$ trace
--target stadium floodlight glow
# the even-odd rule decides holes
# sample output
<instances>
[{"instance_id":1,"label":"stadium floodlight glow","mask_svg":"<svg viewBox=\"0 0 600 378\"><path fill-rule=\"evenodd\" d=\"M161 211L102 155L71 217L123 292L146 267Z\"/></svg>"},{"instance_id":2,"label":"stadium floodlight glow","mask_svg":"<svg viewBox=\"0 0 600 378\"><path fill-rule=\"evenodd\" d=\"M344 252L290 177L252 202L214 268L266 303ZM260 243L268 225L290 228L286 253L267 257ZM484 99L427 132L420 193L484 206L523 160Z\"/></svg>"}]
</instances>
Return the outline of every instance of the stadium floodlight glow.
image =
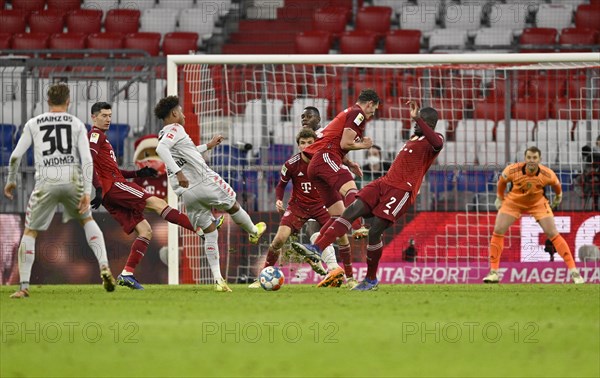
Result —
<instances>
[{"instance_id":1,"label":"stadium floodlight glow","mask_svg":"<svg viewBox=\"0 0 600 378\"><path fill-rule=\"evenodd\" d=\"M550 111L559 121L567 117L569 122L584 122L592 119L592 109L600 91L600 53L539 53L519 54L501 53L459 54L287 55L167 55L167 95L189 96L185 103L193 105L203 139L217 132L229 133L231 146L242 141L254 147L252 151L266 151L270 142L293 144L298 100L321 101L323 123L346 107L360 85L376 87L383 99L394 96L397 102L386 102L382 108L382 124L409 122L402 114L402 100L410 98L440 106L446 126L452 135L459 123L477 113L478 105L494 93L499 97L489 97L502 105L506 120L506 128L494 118L494 141L506 141L507 149L489 154L501 165L512 159L524 144L533 141L558 148L557 135L544 134L545 140L535 140L540 127L537 119L552 119ZM168 284L180 284L180 252L188 255L186 261L193 261L194 282L203 282L210 274L204 275L200 259L202 247L198 237L169 223ZM460 164L482 169L485 154L480 155L481 148L493 139L469 140L464 150L460 140L450 142L443 158L446 164ZM463 243L458 235L440 235L439 244L419 247L426 255L423 260L448 264L454 258L442 255L451 243ZM234 234L225 229L220 231L222 258L227 260L226 273L230 265L230 250L240 250L244 241L233 240ZM397 134L390 138L383 128L373 128L375 144L386 144L390 153L403 138ZM511 114L519 114L516 98L535 105L524 109L524 119L533 122L525 134L520 133L520 121L511 123ZM481 235L480 245L473 245L465 259L477 264L487 264L487 257L482 251L488 235ZM253 114L246 110L257 99L262 99L256 109L269 110L272 105L274 111L248 120ZM570 155L561 155L562 163L577 167L578 150ZM242 177L245 186L248 178L230 166L223 167L228 177ZM179 206L177 198L169 187L168 203L171 207ZM579 134L590 140L592 130L589 125ZM551 103L553 107L544 114L538 104ZM469 222L469 210L464 210L465 215L456 220ZM266 199L274 202L273 198L260 198L262 191L258 196L259 209ZM258 127L245 133L239 130L254 124ZM273 112L278 118L273 121L269 118ZM556 101L564 97L566 103ZM547 82L540 83L540 76Z\"/></svg>"}]
</instances>

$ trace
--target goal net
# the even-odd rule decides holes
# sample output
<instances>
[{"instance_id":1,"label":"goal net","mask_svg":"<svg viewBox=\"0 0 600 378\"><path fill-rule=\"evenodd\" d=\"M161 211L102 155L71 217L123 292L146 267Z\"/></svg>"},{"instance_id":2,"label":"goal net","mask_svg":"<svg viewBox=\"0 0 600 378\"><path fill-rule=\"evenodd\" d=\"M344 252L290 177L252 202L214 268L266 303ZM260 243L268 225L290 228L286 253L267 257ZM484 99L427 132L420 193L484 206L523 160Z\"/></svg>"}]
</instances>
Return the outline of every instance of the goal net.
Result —
<instances>
[{"instance_id":1,"label":"goal net","mask_svg":"<svg viewBox=\"0 0 600 378\"><path fill-rule=\"evenodd\" d=\"M585 245L599 244L598 183L593 182L598 156L585 154L582 147L595 145L600 131L600 53L572 53L568 54L462 54L401 56L397 55L249 56L168 56L168 93L181 96L187 117L186 127L196 143L205 143L218 133L225 137L224 143L205 155L207 161L237 192L238 200L256 222L265 220L269 229L258 246L249 244L247 235L227 217L219 233L222 269L231 282L247 282L253 280L262 264L269 244L277 230L280 218L275 208L275 191L281 166L296 151L295 136L301 128L300 114L307 105L319 108L323 127L339 112L355 103L360 89L373 88L383 100L378 113L367 125L367 133L381 149L381 160L389 163L412 133L407 101L413 100L436 109L440 117L436 130L446 137L445 147L426 177L415 207L385 234L381 275L394 274L384 268L398 264L420 267L421 274L431 275L396 280L389 277L388 282L460 282L454 273L459 272L464 282L476 279L488 265L488 247L496 214L494 204L498 175L507 164L523 160L525 148L535 145L542 151L542 162L557 172L565 194L556 218L558 230L563 233L578 261L578 250ZM169 283L212 283L200 238L187 231L169 226ZM524 216L507 232L502 263L549 262L551 255L544 250L545 238L532 217ZM292 254L284 253L279 263L293 275L292 281L310 283L319 280ZM367 179L355 178L359 187L385 172L385 164L373 164L365 151L353 151L349 157L374 173ZM366 241L352 241L352 250L359 280L364 274ZM171 193L169 199L170 205L177 205L177 198ZM416 255L412 256L409 246L413 241ZM307 237L302 233L298 237L307 242ZM285 200L292 190L289 183ZM446 269L436 274L438 266Z\"/></svg>"}]
</instances>

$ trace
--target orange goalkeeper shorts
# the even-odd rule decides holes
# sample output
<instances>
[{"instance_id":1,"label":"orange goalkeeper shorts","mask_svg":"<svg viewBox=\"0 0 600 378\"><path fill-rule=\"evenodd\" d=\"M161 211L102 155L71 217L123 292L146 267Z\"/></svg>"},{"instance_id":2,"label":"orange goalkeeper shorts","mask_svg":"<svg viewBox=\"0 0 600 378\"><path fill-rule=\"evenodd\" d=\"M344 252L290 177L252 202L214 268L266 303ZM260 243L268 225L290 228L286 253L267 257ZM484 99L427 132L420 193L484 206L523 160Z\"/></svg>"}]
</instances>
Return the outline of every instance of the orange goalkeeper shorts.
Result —
<instances>
[{"instance_id":1,"label":"orange goalkeeper shorts","mask_svg":"<svg viewBox=\"0 0 600 378\"><path fill-rule=\"evenodd\" d=\"M542 198L535 203L531 205L523 205L509 199L505 199L502 204L500 208L499 213L504 213L519 219L524 211L532 216L538 221L546 217L553 216L553 212L547 199L546 198Z\"/></svg>"}]
</instances>

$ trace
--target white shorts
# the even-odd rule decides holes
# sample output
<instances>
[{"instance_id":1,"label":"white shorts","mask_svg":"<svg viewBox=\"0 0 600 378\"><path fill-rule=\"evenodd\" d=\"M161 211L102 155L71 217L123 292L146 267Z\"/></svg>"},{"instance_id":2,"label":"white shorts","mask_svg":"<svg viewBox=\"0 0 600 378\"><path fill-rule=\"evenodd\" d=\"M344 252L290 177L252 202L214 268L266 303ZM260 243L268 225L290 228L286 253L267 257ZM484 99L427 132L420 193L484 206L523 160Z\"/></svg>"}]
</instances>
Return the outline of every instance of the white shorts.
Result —
<instances>
[{"instance_id":1,"label":"white shorts","mask_svg":"<svg viewBox=\"0 0 600 378\"><path fill-rule=\"evenodd\" d=\"M214 220L212 213L213 208L219 210L225 211L230 209L236 202L236 192L231 188L227 182L220 177L215 177L213 182L203 182L184 191L181 197L186 208L186 212L192 224L195 228L199 227L203 229L207 228Z\"/></svg>"},{"instance_id":2,"label":"white shorts","mask_svg":"<svg viewBox=\"0 0 600 378\"><path fill-rule=\"evenodd\" d=\"M91 212L89 208L84 214L79 214L78 206L83 192L83 187L82 183L51 184L53 185L36 183L28 203L25 220L25 227L37 231L44 231L48 229L59 203L64 206L63 219L63 223L71 219L82 220L91 216Z\"/></svg>"}]
</instances>

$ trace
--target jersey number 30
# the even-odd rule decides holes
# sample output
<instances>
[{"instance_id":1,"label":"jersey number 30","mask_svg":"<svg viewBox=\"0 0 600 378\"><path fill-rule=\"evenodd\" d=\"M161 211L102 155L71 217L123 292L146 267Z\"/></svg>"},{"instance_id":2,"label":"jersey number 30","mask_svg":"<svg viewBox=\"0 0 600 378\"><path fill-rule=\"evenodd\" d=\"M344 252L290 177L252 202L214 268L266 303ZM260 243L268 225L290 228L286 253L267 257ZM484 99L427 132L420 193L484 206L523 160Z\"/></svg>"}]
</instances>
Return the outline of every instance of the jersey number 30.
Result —
<instances>
[{"instance_id":1,"label":"jersey number 30","mask_svg":"<svg viewBox=\"0 0 600 378\"><path fill-rule=\"evenodd\" d=\"M52 155L57 150L63 154L71 154L72 150L71 125L67 124L60 124L56 125L45 125L40 127L40 130L45 132L41 141L50 143L49 148L43 151L43 156Z\"/></svg>"}]
</instances>

